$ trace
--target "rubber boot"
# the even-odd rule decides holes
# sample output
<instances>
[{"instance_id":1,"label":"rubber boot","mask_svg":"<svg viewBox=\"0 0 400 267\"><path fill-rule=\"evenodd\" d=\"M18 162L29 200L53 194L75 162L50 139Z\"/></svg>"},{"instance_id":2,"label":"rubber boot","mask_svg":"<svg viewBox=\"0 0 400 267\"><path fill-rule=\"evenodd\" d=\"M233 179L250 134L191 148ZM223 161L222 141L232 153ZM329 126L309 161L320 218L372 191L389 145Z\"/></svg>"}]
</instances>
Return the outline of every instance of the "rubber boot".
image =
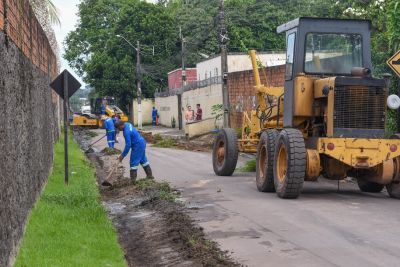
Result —
<instances>
[{"instance_id":1,"label":"rubber boot","mask_svg":"<svg viewBox=\"0 0 400 267\"><path fill-rule=\"evenodd\" d=\"M150 165L148 165L144 167L143 168L146 174L146 178L149 179L154 179Z\"/></svg>"},{"instance_id":2,"label":"rubber boot","mask_svg":"<svg viewBox=\"0 0 400 267\"><path fill-rule=\"evenodd\" d=\"M130 175L131 183L135 183L135 182L137 178L137 170L130 170Z\"/></svg>"}]
</instances>

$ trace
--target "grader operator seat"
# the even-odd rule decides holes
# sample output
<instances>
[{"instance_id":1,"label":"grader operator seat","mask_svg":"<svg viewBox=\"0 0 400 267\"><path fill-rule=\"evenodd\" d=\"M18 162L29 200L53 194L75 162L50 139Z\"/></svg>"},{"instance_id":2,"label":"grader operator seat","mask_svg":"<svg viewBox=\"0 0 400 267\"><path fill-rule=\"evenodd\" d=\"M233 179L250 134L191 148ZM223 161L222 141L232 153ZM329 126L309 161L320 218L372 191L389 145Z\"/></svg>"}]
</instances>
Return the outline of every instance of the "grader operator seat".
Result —
<instances>
[{"instance_id":1,"label":"grader operator seat","mask_svg":"<svg viewBox=\"0 0 400 267\"><path fill-rule=\"evenodd\" d=\"M323 78L336 76L345 77L351 77L353 68L367 68L372 70L370 42L370 21L364 20L345 20L318 18L301 17L277 27L277 33L286 32L286 44L287 50L286 61L284 105L284 127L295 127L295 104L294 81L297 76L302 75Z\"/></svg>"}]
</instances>

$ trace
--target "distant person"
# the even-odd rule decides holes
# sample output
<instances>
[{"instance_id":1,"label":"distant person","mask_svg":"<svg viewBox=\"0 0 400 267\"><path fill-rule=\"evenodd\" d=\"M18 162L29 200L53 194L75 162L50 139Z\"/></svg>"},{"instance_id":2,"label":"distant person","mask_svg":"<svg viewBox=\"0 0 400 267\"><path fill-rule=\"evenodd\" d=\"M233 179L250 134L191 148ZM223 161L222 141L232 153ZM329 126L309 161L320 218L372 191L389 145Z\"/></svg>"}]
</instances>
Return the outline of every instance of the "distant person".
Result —
<instances>
[{"instance_id":1,"label":"distant person","mask_svg":"<svg viewBox=\"0 0 400 267\"><path fill-rule=\"evenodd\" d=\"M191 108L191 106L187 106L187 110L185 115L186 123L189 123L193 121L194 113L194 112Z\"/></svg>"},{"instance_id":2,"label":"distant person","mask_svg":"<svg viewBox=\"0 0 400 267\"><path fill-rule=\"evenodd\" d=\"M114 122L113 118L107 118L104 122L104 128L106 129L106 133L108 146L110 148L114 148L115 140L115 131Z\"/></svg>"},{"instance_id":3,"label":"distant person","mask_svg":"<svg viewBox=\"0 0 400 267\"><path fill-rule=\"evenodd\" d=\"M101 115L105 115L106 109L106 105L103 103L102 102L101 109Z\"/></svg>"},{"instance_id":4,"label":"distant person","mask_svg":"<svg viewBox=\"0 0 400 267\"><path fill-rule=\"evenodd\" d=\"M152 125L155 126L157 125L157 121L158 111L153 105L152 112Z\"/></svg>"},{"instance_id":5,"label":"distant person","mask_svg":"<svg viewBox=\"0 0 400 267\"><path fill-rule=\"evenodd\" d=\"M202 119L202 114L203 112L200 106L200 104L197 104L196 107L197 107L196 116L196 121L201 121Z\"/></svg>"},{"instance_id":6,"label":"distant person","mask_svg":"<svg viewBox=\"0 0 400 267\"><path fill-rule=\"evenodd\" d=\"M115 130L115 139L114 137L115 143L119 143L118 138L119 131L116 127ZM115 126L115 124L119 119L120 121L120 116L118 115L112 115L112 119L114 123Z\"/></svg>"},{"instance_id":7,"label":"distant person","mask_svg":"<svg viewBox=\"0 0 400 267\"><path fill-rule=\"evenodd\" d=\"M125 139L125 147L122 153L118 158L120 162L126 157L131 149L130 160L130 177L132 182L135 182L137 178L137 174L139 163L143 168L146 174L147 178L153 179L152 171L149 163L147 159L145 151L146 149L146 142L139 132L135 129L131 123L125 122L119 120L115 125L115 127L122 131Z\"/></svg>"}]
</instances>

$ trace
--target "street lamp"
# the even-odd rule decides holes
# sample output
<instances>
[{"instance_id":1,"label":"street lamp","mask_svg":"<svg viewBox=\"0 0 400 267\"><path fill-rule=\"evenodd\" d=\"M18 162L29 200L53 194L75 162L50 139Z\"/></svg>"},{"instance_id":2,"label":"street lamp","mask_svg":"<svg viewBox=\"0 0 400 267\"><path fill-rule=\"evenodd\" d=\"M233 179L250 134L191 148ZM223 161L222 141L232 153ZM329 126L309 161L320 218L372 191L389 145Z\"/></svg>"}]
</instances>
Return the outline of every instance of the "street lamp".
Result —
<instances>
[{"instance_id":1,"label":"street lamp","mask_svg":"<svg viewBox=\"0 0 400 267\"><path fill-rule=\"evenodd\" d=\"M124 36L120 35L116 35L116 37L121 38L127 42L130 46L136 50L137 56L136 68L137 74L137 89L138 109L138 128L142 130L142 114L141 97L142 93L141 88L141 79L140 60L140 44L138 40L136 48L129 40L127 40ZM134 115L133 102L132 105L132 121L134 124Z\"/></svg>"}]
</instances>

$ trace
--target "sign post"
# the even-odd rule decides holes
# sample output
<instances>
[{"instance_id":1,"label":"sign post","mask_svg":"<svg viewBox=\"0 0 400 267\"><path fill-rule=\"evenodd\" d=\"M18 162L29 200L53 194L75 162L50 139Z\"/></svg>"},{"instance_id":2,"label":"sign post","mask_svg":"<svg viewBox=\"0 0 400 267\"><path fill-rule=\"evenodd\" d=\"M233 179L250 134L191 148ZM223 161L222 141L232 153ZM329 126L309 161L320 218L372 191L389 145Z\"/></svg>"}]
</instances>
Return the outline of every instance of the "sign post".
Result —
<instances>
[{"instance_id":1,"label":"sign post","mask_svg":"<svg viewBox=\"0 0 400 267\"><path fill-rule=\"evenodd\" d=\"M69 121L68 117L69 109L69 99L82 85L65 69L50 85L61 98L63 98L64 126L64 159L65 171L64 180L66 185L68 185L69 174L68 167L68 135Z\"/></svg>"}]
</instances>

